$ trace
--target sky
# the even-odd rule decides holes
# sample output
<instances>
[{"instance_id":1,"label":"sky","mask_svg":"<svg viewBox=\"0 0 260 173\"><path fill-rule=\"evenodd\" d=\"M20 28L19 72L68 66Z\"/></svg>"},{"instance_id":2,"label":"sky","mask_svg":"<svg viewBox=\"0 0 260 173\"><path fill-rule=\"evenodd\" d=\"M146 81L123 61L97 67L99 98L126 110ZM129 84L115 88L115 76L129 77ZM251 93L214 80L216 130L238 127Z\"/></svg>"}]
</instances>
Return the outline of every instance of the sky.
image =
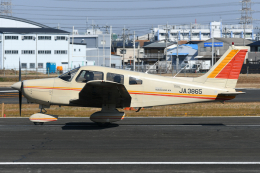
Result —
<instances>
[{"instance_id":1,"label":"sky","mask_svg":"<svg viewBox=\"0 0 260 173\"><path fill-rule=\"evenodd\" d=\"M112 26L113 33L121 34L124 27L127 29L130 34L135 31L137 35L142 35L150 32L152 27L169 24L172 25L180 25L194 23L207 24L212 21L218 21L222 20L223 24L238 24L242 9L241 0L12 0L13 7L12 5L13 16L30 20L52 27L56 27L59 25L62 30L71 31L73 26L81 32L86 31L86 28L90 29L93 25L97 25L103 31L105 26ZM253 21L254 26L260 26L260 10L258 11L260 4L260 0L252 0L252 6L254 22Z\"/></svg>"}]
</instances>

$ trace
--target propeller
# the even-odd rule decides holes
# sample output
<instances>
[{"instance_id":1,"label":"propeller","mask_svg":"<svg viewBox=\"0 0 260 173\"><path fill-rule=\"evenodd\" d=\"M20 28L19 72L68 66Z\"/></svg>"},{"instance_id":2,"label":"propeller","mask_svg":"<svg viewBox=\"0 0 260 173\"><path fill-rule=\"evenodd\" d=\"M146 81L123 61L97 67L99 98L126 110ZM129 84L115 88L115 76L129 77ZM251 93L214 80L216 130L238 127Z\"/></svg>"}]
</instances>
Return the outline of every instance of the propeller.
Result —
<instances>
[{"instance_id":1,"label":"propeller","mask_svg":"<svg viewBox=\"0 0 260 173\"><path fill-rule=\"evenodd\" d=\"M20 59L19 60L19 80L21 83L21 87L19 91L19 106L20 116L21 118L21 114L22 102L22 94L23 86L23 82L21 82L21 72Z\"/></svg>"}]
</instances>

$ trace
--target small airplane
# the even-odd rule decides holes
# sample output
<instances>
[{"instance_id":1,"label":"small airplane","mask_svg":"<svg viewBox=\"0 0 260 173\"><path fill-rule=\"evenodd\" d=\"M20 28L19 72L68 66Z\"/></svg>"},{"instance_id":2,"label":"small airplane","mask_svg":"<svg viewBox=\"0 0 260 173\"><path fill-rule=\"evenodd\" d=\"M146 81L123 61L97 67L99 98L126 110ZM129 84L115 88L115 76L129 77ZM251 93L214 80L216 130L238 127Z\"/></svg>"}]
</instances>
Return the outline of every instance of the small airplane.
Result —
<instances>
[{"instance_id":1,"label":"small airplane","mask_svg":"<svg viewBox=\"0 0 260 173\"><path fill-rule=\"evenodd\" d=\"M123 120L126 113L117 111L117 108L133 107L138 109L137 113L142 108L166 105L219 101L224 101L234 99L236 95L243 94L242 92L237 92L235 88L240 72L249 48L244 46L239 47L232 45L227 51L211 69L202 76L194 78L180 77L176 77L172 78L137 72L97 66L86 66L76 68L55 78L28 80L21 81L21 68L19 68L19 81L11 87L19 91L20 117L21 115L21 103L22 95L27 98L28 102L39 104L40 112L32 115L29 119L37 125L41 125L45 122L56 121L59 117L46 114L45 108L50 108L51 105L67 106L86 107L102 108L101 111L93 113L89 119L101 126L106 126L113 122Z\"/></svg>"}]
</instances>

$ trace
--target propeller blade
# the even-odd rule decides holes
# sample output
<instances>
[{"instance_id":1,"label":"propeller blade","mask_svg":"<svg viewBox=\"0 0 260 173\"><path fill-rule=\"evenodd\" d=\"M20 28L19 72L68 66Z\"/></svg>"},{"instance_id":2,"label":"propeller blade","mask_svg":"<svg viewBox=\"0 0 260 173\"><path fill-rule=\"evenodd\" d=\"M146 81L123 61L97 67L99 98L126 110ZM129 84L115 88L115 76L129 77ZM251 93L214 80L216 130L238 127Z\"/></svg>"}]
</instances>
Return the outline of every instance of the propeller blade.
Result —
<instances>
[{"instance_id":1,"label":"propeller blade","mask_svg":"<svg viewBox=\"0 0 260 173\"><path fill-rule=\"evenodd\" d=\"M20 58L19 59L19 81L21 81L21 71Z\"/></svg>"},{"instance_id":2,"label":"propeller blade","mask_svg":"<svg viewBox=\"0 0 260 173\"><path fill-rule=\"evenodd\" d=\"M20 116L21 118L21 114L22 102L22 96L23 86L23 82L21 82L21 87L19 91L19 106ZM19 81L21 81L21 70L20 57L19 60Z\"/></svg>"},{"instance_id":3,"label":"propeller blade","mask_svg":"<svg viewBox=\"0 0 260 173\"><path fill-rule=\"evenodd\" d=\"M20 116L21 118L21 114L22 102L22 95L23 85L23 81L21 84L21 88L19 92L19 106Z\"/></svg>"}]
</instances>

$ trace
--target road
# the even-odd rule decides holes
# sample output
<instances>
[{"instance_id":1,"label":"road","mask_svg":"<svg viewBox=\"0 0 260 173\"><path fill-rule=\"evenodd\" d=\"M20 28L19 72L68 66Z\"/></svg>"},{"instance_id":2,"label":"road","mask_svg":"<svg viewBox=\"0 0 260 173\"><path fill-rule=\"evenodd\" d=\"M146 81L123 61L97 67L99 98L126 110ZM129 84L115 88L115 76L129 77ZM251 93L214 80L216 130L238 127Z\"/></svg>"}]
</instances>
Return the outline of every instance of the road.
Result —
<instances>
[{"instance_id":1,"label":"road","mask_svg":"<svg viewBox=\"0 0 260 173\"><path fill-rule=\"evenodd\" d=\"M234 99L227 102L260 102L260 89L237 89L237 91L247 92L246 93L246 94L239 95ZM11 88L0 88L0 103L13 104L17 104L19 103L18 96L18 92L16 91ZM23 98L23 104L27 104L27 102L26 98ZM11 92L6 92L9 91Z\"/></svg>"},{"instance_id":2,"label":"road","mask_svg":"<svg viewBox=\"0 0 260 173\"><path fill-rule=\"evenodd\" d=\"M260 168L260 117L240 117L198 118L128 118L107 128L99 128L87 118L61 118L57 122L53 122L40 126L35 126L26 118L0 118L0 172L113 172L219 172L248 172L258 172ZM172 162L167 164L164 162Z\"/></svg>"}]
</instances>

